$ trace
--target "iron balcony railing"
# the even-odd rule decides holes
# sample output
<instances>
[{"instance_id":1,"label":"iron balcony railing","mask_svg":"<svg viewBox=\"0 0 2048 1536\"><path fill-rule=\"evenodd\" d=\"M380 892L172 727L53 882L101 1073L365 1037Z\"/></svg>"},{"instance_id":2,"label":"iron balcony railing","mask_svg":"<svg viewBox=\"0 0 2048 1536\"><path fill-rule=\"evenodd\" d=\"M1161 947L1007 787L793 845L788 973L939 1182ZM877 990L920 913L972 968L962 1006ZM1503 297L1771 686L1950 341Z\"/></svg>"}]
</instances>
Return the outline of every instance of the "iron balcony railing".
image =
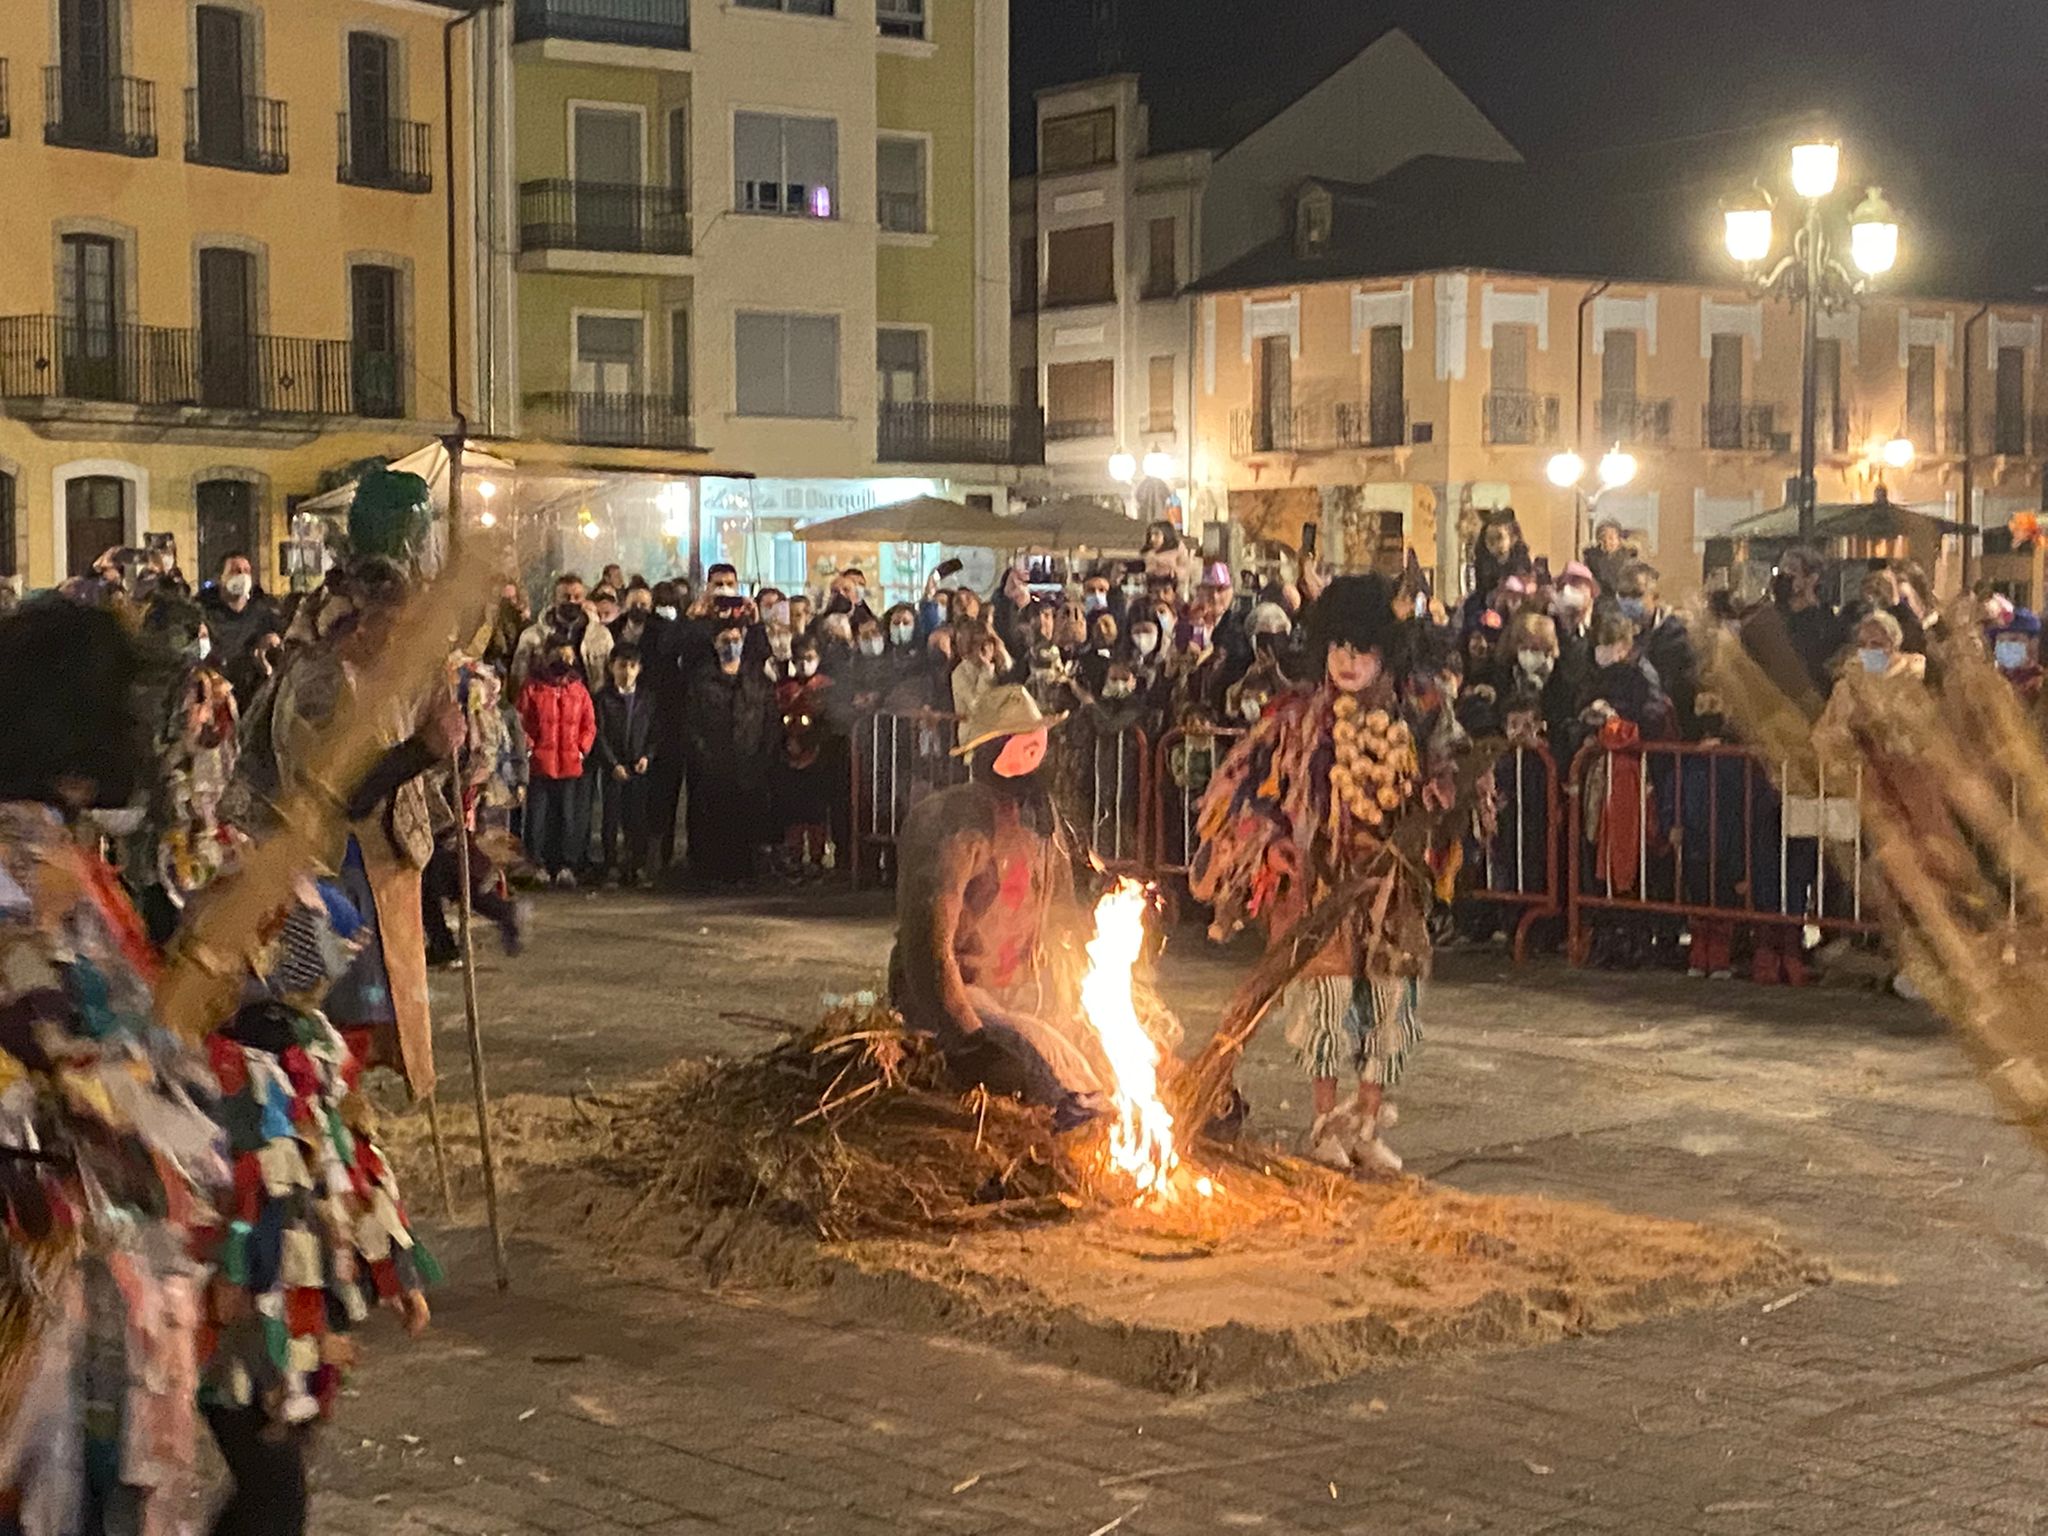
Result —
<instances>
[{"instance_id":1,"label":"iron balcony railing","mask_svg":"<svg viewBox=\"0 0 2048 1536\"><path fill-rule=\"evenodd\" d=\"M1402 448L1410 441L1406 398L1384 397L1377 399L1333 401L1241 408L1233 412L1230 421L1231 450L1234 457L1267 452L1321 452L1341 450Z\"/></svg>"},{"instance_id":2,"label":"iron balcony railing","mask_svg":"<svg viewBox=\"0 0 2048 1536\"><path fill-rule=\"evenodd\" d=\"M1560 396L1521 390L1494 390L1485 395L1483 403L1484 441L1495 446L1546 445L1559 441L1561 421Z\"/></svg>"},{"instance_id":3,"label":"iron balcony railing","mask_svg":"<svg viewBox=\"0 0 2048 1536\"><path fill-rule=\"evenodd\" d=\"M1066 441L1111 436L1114 431L1114 418L1108 415L1055 417L1048 414L1044 435L1047 441Z\"/></svg>"},{"instance_id":4,"label":"iron balcony railing","mask_svg":"<svg viewBox=\"0 0 2048 1536\"><path fill-rule=\"evenodd\" d=\"M1038 408L964 402L884 402L879 406L877 459L886 462L1034 465L1043 463L1046 428Z\"/></svg>"},{"instance_id":5,"label":"iron balcony railing","mask_svg":"<svg viewBox=\"0 0 2048 1536\"><path fill-rule=\"evenodd\" d=\"M338 114L338 181L346 185L424 195L432 189L432 176L429 126L422 122L355 115L345 111Z\"/></svg>"},{"instance_id":6,"label":"iron balcony railing","mask_svg":"<svg viewBox=\"0 0 2048 1536\"><path fill-rule=\"evenodd\" d=\"M130 77L101 75L62 65L45 67L45 142L53 146L96 150L136 157L154 157L158 151L154 82Z\"/></svg>"},{"instance_id":7,"label":"iron balcony railing","mask_svg":"<svg viewBox=\"0 0 2048 1536\"><path fill-rule=\"evenodd\" d=\"M191 163L269 174L285 174L289 169L287 104L282 101L252 96L217 102L206 100L198 88L185 89L185 159Z\"/></svg>"},{"instance_id":8,"label":"iron balcony railing","mask_svg":"<svg viewBox=\"0 0 2048 1536\"><path fill-rule=\"evenodd\" d=\"M1603 441L1634 445L1667 446L1671 442L1674 402L1669 398L1653 399L1630 395L1602 396L1596 403L1596 436Z\"/></svg>"},{"instance_id":9,"label":"iron balcony railing","mask_svg":"<svg viewBox=\"0 0 2048 1536\"><path fill-rule=\"evenodd\" d=\"M1332 439L1335 447L1380 449L1404 446L1408 440L1407 401L1403 398L1384 398L1336 402L1329 407Z\"/></svg>"},{"instance_id":10,"label":"iron balcony railing","mask_svg":"<svg viewBox=\"0 0 2048 1536\"><path fill-rule=\"evenodd\" d=\"M1793 433L1778 427L1781 412L1775 404L1749 401L1708 403L1702 410L1703 445L1710 449L1784 453L1793 450Z\"/></svg>"},{"instance_id":11,"label":"iron balcony railing","mask_svg":"<svg viewBox=\"0 0 2048 1536\"><path fill-rule=\"evenodd\" d=\"M526 427L535 434L560 441L595 446L685 449L695 446L687 408L667 395L566 391L528 394L524 401Z\"/></svg>"},{"instance_id":12,"label":"iron balcony railing","mask_svg":"<svg viewBox=\"0 0 2048 1536\"><path fill-rule=\"evenodd\" d=\"M49 315L0 317L0 398L11 400L67 400L294 415L397 415L396 360L360 352L345 341L252 334L217 336L198 329L128 325L99 326Z\"/></svg>"},{"instance_id":13,"label":"iron balcony railing","mask_svg":"<svg viewBox=\"0 0 2048 1536\"><path fill-rule=\"evenodd\" d=\"M552 38L577 41L667 49L689 48L688 0L517 0L515 15L515 41Z\"/></svg>"},{"instance_id":14,"label":"iron balcony railing","mask_svg":"<svg viewBox=\"0 0 2048 1536\"><path fill-rule=\"evenodd\" d=\"M525 182L521 187L521 248L528 251L552 249L645 254L688 254L692 246L684 192L668 187L552 179Z\"/></svg>"},{"instance_id":15,"label":"iron balcony railing","mask_svg":"<svg viewBox=\"0 0 2048 1536\"><path fill-rule=\"evenodd\" d=\"M921 40L926 36L925 0L877 0L876 9L878 30L881 36Z\"/></svg>"}]
</instances>

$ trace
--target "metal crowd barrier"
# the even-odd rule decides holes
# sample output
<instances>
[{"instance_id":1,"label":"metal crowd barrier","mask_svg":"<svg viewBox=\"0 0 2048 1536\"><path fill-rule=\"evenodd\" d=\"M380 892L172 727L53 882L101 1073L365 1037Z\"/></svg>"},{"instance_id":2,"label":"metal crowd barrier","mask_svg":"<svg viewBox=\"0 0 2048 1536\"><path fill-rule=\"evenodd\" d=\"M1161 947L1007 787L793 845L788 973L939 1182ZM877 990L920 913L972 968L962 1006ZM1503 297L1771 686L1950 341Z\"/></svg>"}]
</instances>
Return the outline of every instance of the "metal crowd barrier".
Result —
<instances>
[{"instance_id":1,"label":"metal crowd barrier","mask_svg":"<svg viewBox=\"0 0 2048 1536\"><path fill-rule=\"evenodd\" d=\"M878 866L886 853L893 853L901 825L917 802L932 792L968 780L967 760L951 755L956 741L957 717L921 709L910 713L879 712L860 718L854 726L852 756L850 878L855 890L861 886L871 856Z\"/></svg>"},{"instance_id":2,"label":"metal crowd barrier","mask_svg":"<svg viewBox=\"0 0 2048 1536\"><path fill-rule=\"evenodd\" d=\"M1069 791L1072 799L1066 808L1074 825L1097 860L1110 872L1140 875L1149 872L1148 837L1152 799L1152 757L1146 732L1134 726L1111 735L1093 735L1087 757Z\"/></svg>"},{"instance_id":3,"label":"metal crowd barrier","mask_svg":"<svg viewBox=\"0 0 2048 1536\"><path fill-rule=\"evenodd\" d=\"M1482 846L1477 866L1478 883L1459 893L1460 901L1521 909L1513 930L1513 958L1518 965L1525 959L1529 932L1538 921L1562 915L1558 851L1565 828L1562 781L1555 759L1545 746L1512 747L1497 760L1493 772L1496 806L1495 832Z\"/></svg>"},{"instance_id":4,"label":"metal crowd barrier","mask_svg":"<svg viewBox=\"0 0 2048 1536\"><path fill-rule=\"evenodd\" d=\"M1199 841L1196 830L1201 800L1215 772L1244 733L1241 729L1192 726L1172 729L1163 734L1156 749L1152 779L1154 794L1149 868L1154 877L1187 874Z\"/></svg>"},{"instance_id":5,"label":"metal crowd barrier","mask_svg":"<svg viewBox=\"0 0 2048 1536\"><path fill-rule=\"evenodd\" d=\"M1573 764L1567 788L1567 954L1574 965L1586 962L1591 944L1590 921L1599 914L1819 929L1827 933L1865 933L1878 926L1864 914L1861 764L1832 769L1826 764L1781 762L1774 782L1767 763L1742 746L1660 743L1613 750L1594 742L1582 750Z\"/></svg>"}]
</instances>

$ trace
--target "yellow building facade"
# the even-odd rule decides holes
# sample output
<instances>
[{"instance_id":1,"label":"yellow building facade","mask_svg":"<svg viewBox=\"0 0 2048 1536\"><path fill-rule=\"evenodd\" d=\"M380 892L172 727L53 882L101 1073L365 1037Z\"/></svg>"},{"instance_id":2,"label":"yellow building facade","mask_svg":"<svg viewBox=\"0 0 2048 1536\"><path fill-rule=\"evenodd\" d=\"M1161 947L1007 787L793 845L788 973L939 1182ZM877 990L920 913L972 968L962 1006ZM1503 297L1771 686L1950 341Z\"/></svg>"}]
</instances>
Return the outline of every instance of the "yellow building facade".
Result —
<instances>
[{"instance_id":1,"label":"yellow building facade","mask_svg":"<svg viewBox=\"0 0 2048 1536\"><path fill-rule=\"evenodd\" d=\"M1473 268L1212 293L1200 299L1197 470L1205 503L1259 537L1297 546L1304 523L1341 564L1362 568L1411 548L1454 581L1479 513L1513 506L1534 552L1559 569L1585 543L1591 519L1615 519L1675 592L1698 588L1708 561L1741 521L1788 502L1799 465L1802 329L1797 308L1730 288L1570 279ZM2010 513L2040 505L2048 444L2041 306L1933 301L1877 294L1821 319L1818 496L1821 503L1869 501L1881 486L1891 500L1984 530L1988 554L1976 573L2013 576L1997 554ZM1571 448L1591 465L1617 445L1637 459L1636 479L1591 509L1546 474L1552 456ZM1952 536L1926 552L1946 590L1962 576L1962 539ZM1886 466L1882 449L1902 437L1915 447L1910 467Z\"/></svg>"},{"instance_id":2,"label":"yellow building facade","mask_svg":"<svg viewBox=\"0 0 2048 1536\"><path fill-rule=\"evenodd\" d=\"M103 549L169 534L195 586L231 551L250 554L266 582L278 584L290 504L354 461L412 451L450 421L445 88L468 100L459 47L453 82L443 80L444 30L460 12L415 0L55 0L0 8L6 135L0 138L0 182L9 192L9 217L0 227L0 571L41 587L82 572Z\"/></svg>"}]
</instances>

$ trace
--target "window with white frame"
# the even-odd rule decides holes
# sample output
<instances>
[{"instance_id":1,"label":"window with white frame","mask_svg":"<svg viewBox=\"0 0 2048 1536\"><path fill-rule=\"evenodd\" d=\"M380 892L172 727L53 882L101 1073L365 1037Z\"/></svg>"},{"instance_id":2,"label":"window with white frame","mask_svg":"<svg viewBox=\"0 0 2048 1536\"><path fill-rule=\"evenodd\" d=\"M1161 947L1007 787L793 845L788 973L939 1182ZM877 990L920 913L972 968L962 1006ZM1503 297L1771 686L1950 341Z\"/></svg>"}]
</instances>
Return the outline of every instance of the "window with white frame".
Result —
<instances>
[{"instance_id":1,"label":"window with white frame","mask_svg":"<svg viewBox=\"0 0 2048 1536\"><path fill-rule=\"evenodd\" d=\"M926 0L877 0L876 9L878 32L883 37L922 40L926 38Z\"/></svg>"},{"instance_id":2,"label":"window with white frame","mask_svg":"<svg viewBox=\"0 0 2048 1536\"><path fill-rule=\"evenodd\" d=\"M877 192L879 228L888 233L927 233L926 163L927 143L922 137L884 136L877 140Z\"/></svg>"},{"instance_id":3,"label":"window with white frame","mask_svg":"<svg viewBox=\"0 0 2048 1536\"><path fill-rule=\"evenodd\" d=\"M839 320L833 316L741 311L735 318L736 410L741 415L835 419L840 413L839 362Z\"/></svg>"},{"instance_id":4,"label":"window with white frame","mask_svg":"<svg viewBox=\"0 0 2048 1536\"><path fill-rule=\"evenodd\" d=\"M740 112L734 118L735 206L739 212L828 219L837 216L837 136L835 119Z\"/></svg>"},{"instance_id":5,"label":"window with white frame","mask_svg":"<svg viewBox=\"0 0 2048 1536\"><path fill-rule=\"evenodd\" d=\"M732 0L741 8L779 11L789 14L829 17L834 14L834 0Z\"/></svg>"}]
</instances>

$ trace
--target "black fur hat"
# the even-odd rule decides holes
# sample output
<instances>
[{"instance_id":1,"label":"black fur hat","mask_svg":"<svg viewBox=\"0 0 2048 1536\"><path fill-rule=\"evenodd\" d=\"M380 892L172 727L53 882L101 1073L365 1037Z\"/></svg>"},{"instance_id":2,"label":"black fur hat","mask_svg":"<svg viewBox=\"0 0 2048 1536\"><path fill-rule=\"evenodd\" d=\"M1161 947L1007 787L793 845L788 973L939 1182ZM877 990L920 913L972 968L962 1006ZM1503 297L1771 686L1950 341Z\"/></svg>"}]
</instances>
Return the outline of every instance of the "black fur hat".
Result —
<instances>
[{"instance_id":1,"label":"black fur hat","mask_svg":"<svg viewBox=\"0 0 2048 1536\"><path fill-rule=\"evenodd\" d=\"M134 693L142 672L141 653L113 613L52 596L30 602L0 622L0 716L10 723L0 747L0 800L60 801L59 783L68 778L90 780L96 788L95 805L112 808L126 805L146 759Z\"/></svg>"},{"instance_id":2,"label":"black fur hat","mask_svg":"<svg viewBox=\"0 0 2048 1536\"><path fill-rule=\"evenodd\" d=\"M1310 605L1306 625L1307 649L1318 674L1331 646L1344 642L1358 650L1378 650L1385 659L1393 646L1399 627L1392 606L1396 590L1394 584L1379 574L1338 577Z\"/></svg>"}]
</instances>

